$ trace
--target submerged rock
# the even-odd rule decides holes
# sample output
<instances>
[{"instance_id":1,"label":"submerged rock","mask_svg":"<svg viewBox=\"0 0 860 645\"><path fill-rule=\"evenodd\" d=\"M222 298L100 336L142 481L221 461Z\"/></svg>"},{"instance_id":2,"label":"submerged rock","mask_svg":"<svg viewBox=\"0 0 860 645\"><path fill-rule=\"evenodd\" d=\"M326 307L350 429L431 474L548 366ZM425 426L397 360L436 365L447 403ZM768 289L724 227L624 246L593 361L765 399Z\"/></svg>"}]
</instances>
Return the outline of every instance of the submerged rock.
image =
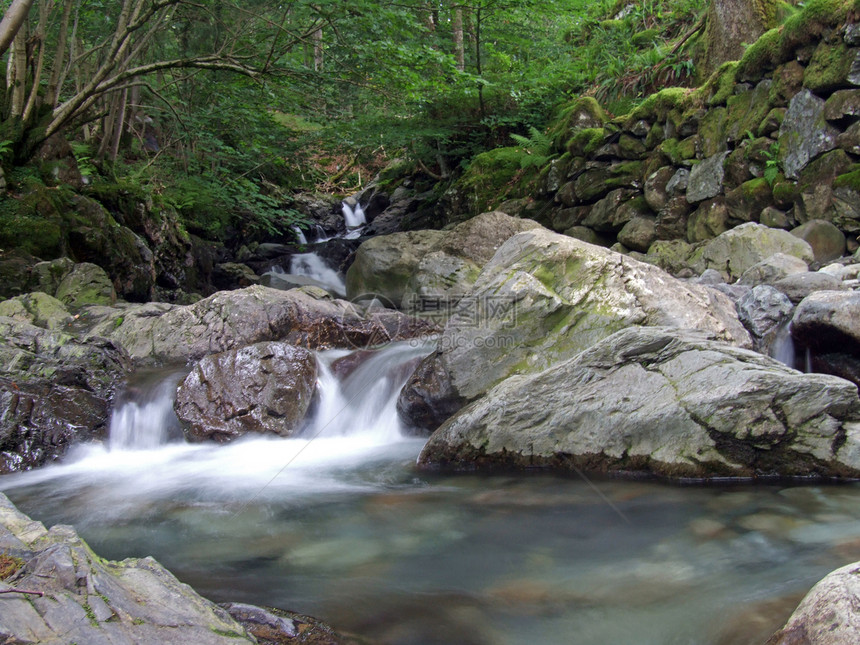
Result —
<instances>
[{"instance_id":1,"label":"submerged rock","mask_svg":"<svg viewBox=\"0 0 860 645\"><path fill-rule=\"evenodd\" d=\"M789 476L860 477L860 402L855 385L833 376L802 374L760 354L721 343L703 333L666 328L634 328L618 332L577 356L537 374L511 377L454 416L431 436L418 461L424 467L541 466L599 471L644 472L674 478Z\"/></svg>"},{"instance_id":2,"label":"submerged rock","mask_svg":"<svg viewBox=\"0 0 860 645\"><path fill-rule=\"evenodd\" d=\"M187 424L186 437L194 442L212 438L223 443L250 433L290 437L299 429L312 400L317 376L316 359L308 350L283 343L267 342L208 356L199 361L177 390L175 410L180 420Z\"/></svg>"}]
</instances>

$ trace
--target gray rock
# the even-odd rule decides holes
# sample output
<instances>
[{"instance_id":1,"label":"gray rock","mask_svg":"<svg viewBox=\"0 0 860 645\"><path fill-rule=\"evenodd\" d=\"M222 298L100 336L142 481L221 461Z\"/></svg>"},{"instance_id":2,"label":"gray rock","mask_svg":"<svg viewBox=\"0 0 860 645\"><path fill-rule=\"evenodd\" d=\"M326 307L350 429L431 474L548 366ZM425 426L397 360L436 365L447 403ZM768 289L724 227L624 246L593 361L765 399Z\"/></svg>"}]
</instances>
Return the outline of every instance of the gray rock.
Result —
<instances>
[{"instance_id":1,"label":"gray rock","mask_svg":"<svg viewBox=\"0 0 860 645\"><path fill-rule=\"evenodd\" d=\"M688 189L691 174L690 170L683 168L678 168L666 185L666 190L670 197L678 194L685 193Z\"/></svg>"},{"instance_id":2,"label":"gray rock","mask_svg":"<svg viewBox=\"0 0 860 645\"><path fill-rule=\"evenodd\" d=\"M786 177L794 180L811 160L820 154L836 147L836 141L839 131L827 123L824 115L825 101L812 94L809 90L803 89L791 99L788 110L781 126L779 140L781 156Z\"/></svg>"},{"instance_id":3,"label":"gray rock","mask_svg":"<svg viewBox=\"0 0 860 645\"><path fill-rule=\"evenodd\" d=\"M546 466L594 471L645 472L673 478L789 476L857 476L860 472L860 402L855 385L833 376L802 374L760 354L726 345L702 334L663 328L629 328L612 335L588 350L541 373L509 378L450 419L432 435L418 459L423 467Z\"/></svg>"},{"instance_id":4,"label":"gray rock","mask_svg":"<svg viewBox=\"0 0 860 645\"><path fill-rule=\"evenodd\" d=\"M725 340L743 346L751 346L750 337L737 318L734 305L726 297L700 285L682 283L658 269L620 254L542 229L535 229L508 239L484 269L471 292L458 304L440 339L438 352L425 360L441 363L425 373L447 375L444 389L412 379L405 387L402 396L411 397L411 390L418 388L430 394L419 398L443 401L472 400L512 374L540 371L587 348L617 330L633 325L668 325L712 331Z\"/></svg>"},{"instance_id":5,"label":"gray rock","mask_svg":"<svg viewBox=\"0 0 860 645\"><path fill-rule=\"evenodd\" d=\"M103 338L79 339L61 331L45 329L8 318L0 318L0 335L5 340L0 345L0 473L30 469L59 457L76 441L104 436L111 404L118 384L132 368L129 357L119 346Z\"/></svg>"},{"instance_id":6,"label":"gray rock","mask_svg":"<svg viewBox=\"0 0 860 645\"><path fill-rule=\"evenodd\" d=\"M30 278L30 287L32 291L40 291L51 295L55 294L59 285L66 276L71 272L75 265L74 261L66 257L44 262L40 262L32 267Z\"/></svg>"},{"instance_id":7,"label":"gray rock","mask_svg":"<svg viewBox=\"0 0 860 645\"><path fill-rule=\"evenodd\" d=\"M283 343L265 342L205 357L199 361L178 388L174 408L179 419L186 424L186 437L193 441L213 439L223 443L250 433L290 437L299 429L313 398L317 375L315 356L307 350Z\"/></svg>"},{"instance_id":8,"label":"gray rock","mask_svg":"<svg viewBox=\"0 0 860 645\"><path fill-rule=\"evenodd\" d=\"M763 353L768 354L777 331L790 319L795 307L787 296L772 286L766 285L758 285L739 300L737 305L739 317L741 321L753 336L755 349Z\"/></svg>"},{"instance_id":9,"label":"gray rock","mask_svg":"<svg viewBox=\"0 0 860 645\"><path fill-rule=\"evenodd\" d=\"M840 281L833 276L818 272L809 272L790 275L773 283L773 286L782 292L794 303L798 303L808 296L819 291L826 291L837 290L841 288Z\"/></svg>"},{"instance_id":10,"label":"gray rock","mask_svg":"<svg viewBox=\"0 0 860 645\"><path fill-rule=\"evenodd\" d=\"M689 203L694 203L717 196L723 190L724 168L724 162L729 153L722 152L705 159L693 167L690 173L686 194L686 198Z\"/></svg>"},{"instance_id":11,"label":"gray rock","mask_svg":"<svg viewBox=\"0 0 860 645\"><path fill-rule=\"evenodd\" d=\"M815 585L805 597L783 627L767 641L767 645L843 645L860 642L860 616L856 609L860 601L860 563L854 563L833 571Z\"/></svg>"},{"instance_id":12,"label":"gray rock","mask_svg":"<svg viewBox=\"0 0 860 645\"><path fill-rule=\"evenodd\" d=\"M133 358L147 361L177 361L198 360L207 355L266 341L282 341L313 349L361 347L426 335L435 331L434 325L394 311L378 310L368 314L358 305L333 298L325 291L312 287L282 291L254 285L245 289L221 292L188 306L177 306L155 303L102 310L88 310L94 319L88 335L109 337L123 346Z\"/></svg>"},{"instance_id":13,"label":"gray rock","mask_svg":"<svg viewBox=\"0 0 860 645\"><path fill-rule=\"evenodd\" d=\"M70 526L56 525L49 531L19 512L4 495L0 494L0 535L18 545L24 562L17 574L15 587L44 593L41 597L11 593L3 595L3 610L0 614L0 631L6 642L15 643L157 643L167 645L225 645L257 642L225 611L197 594L151 558L129 559L117 563L98 558ZM0 592L13 587L0 581Z\"/></svg>"},{"instance_id":14,"label":"gray rock","mask_svg":"<svg viewBox=\"0 0 860 645\"><path fill-rule=\"evenodd\" d=\"M670 196L667 186L670 181L676 173L674 167L670 166L666 166L659 169L649 175L644 184L644 196L647 203L655 212L658 211L666 205Z\"/></svg>"},{"instance_id":15,"label":"gray rock","mask_svg":"<svg viewBox=\"0 0 860 645\"><path fill-rule=\"evenodd\" d=\"M860 354L860 292L844 291L821 291L809 295L799 304L792 320L792 335L797 341L819 353L836 352Z\"/></svg>"},{"instance_id":16,"label":"gray rock","mask_svg":"<svg viewBox=\"0 0 860 645\"><path fill-rule=\"evenodd\" d=\"M113 284L104 269L94 264L88 263L81 263L76 265L63 279L58 286L55 297L69 307L78 308L88 305L110 305L116 301L116 294Z\"/></svg>"},{"instance_id":17,"label":"gray rock","mask_svg":"<svg viewBox=\"0 0 860 645\"><path fill-rule=\"evenodd\" d=\"M628 222L618 234L618 241L631 250L643 252L647 252L656 239L656 222L655 218L637 217Z\"/></svg>"},{"instance_id":18,"label":"gray rock","mask_svg":"<svg viewBox=\"0 0 860 645\"><path fill-rule=\"evenodd\" d=\"M737 279L749 268L777 253L782 253L799 258L808 264L813 261L813 253L809 244L786 231L769 228L753 222L749 222L727 231L694 252L689 263L698 274L710 267L720 271L730 280Z\"/></svg>"},{"instance_id":19,"label":"gray rock","mask_svg":"<svg viewBox=\"0 0 860 645\"><path fill-rule=\"evenodd\" d=\"M781 253L775 253L743 272L738 281L739 283L753 286L758 285L770 285L788 276L808 272L808 266L806 262L794 256Z\"/></svg>"},{"instance_id":20,"label":"gray rock","mask_svg":"<svg viewBox=\"0 0 860 645\"><path fill-rule=\"evenodd\" d=\"M815 261L819 263L825 263L842 257L846 250L846 237L833 223L825 220L813 219L792 230L792 234L809 243L813 251Z\"/></svg>"}]
</instances>

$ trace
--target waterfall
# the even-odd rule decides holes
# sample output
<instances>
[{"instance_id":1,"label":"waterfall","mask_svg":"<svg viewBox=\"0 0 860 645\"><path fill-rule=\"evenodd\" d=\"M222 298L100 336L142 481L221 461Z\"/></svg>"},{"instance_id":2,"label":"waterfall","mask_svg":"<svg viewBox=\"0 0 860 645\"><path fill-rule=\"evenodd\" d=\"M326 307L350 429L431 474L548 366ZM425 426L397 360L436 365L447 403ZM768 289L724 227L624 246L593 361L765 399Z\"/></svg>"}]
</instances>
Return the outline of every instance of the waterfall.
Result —
<instances>
[{"instance_id":1,"label":"waterfall","mask_svg":"<svg viewBox=\"0 0 860 645\"><path fill-rule=\"evenodd\" d=\"M297 226L293 226L292 229L296 236L298 243L302 245L307 245L308 241L303 231Z\"/></svg>"},{"instance_id":2,"label":"waterfall","mask_svg":"<svg viewBox=\"0 0 860 645\"><path fill-rule=\"evenodd\" d=\"M315 243L321 243L329 241L332 238L328 236L325 230L321 225L317 224L315 227L315 234L316 236Z\"/></svg>"},{"instance_id":3,"label":"waterfall","mask_svg":"<svg viewBox=\"0 0 860 645\"><path fill-rule=\"evenodd\" d=\"M314 252L292 255L289 274L304 276L314 280L342 297L346 297L346 291L345 282L338 272L326 265L322 258Z\"/></svg>"},{"instance_id":4,"label":"waterfall","mask_svg":"<svg viewBox=\"0 0 860 645\"><path fill-rule=\"evenodd\" d=\"M397 442L402 436L402 425L396 410L396 402L400 391L420 358L431 352L431 345L418 342L402 342L392 344L380 350L360 350L356 351L330 350L318 354L319 371L316 401L302 438L281 441L305 442L313 439L358 438L363 444L382 445ZM119 398L110 422L109 448L113 451L152 450L181 438L181 428L173 410L176 388L187 372L147 373L131 382ZM230 450L229 445L218 450Z\"/></svg>"},{"instance_id":5,"label":"waterfall","mask_svg":"<svg viewBox=\"0 0 860 645\"><path fill-rule=\"evenodd\" d=\"M344 202L342 204L342 211L347 229L351 230L359 228L363 226L367 223L365 214L360 204L356 204L354 210L348 203Z\"/></svg>"},{"instance_id":6,"label":"waterfall","mask_svg":"<svg viewBox=\"0 0 860 645\"><path fill-rule=\"evenodd\" d=\"M181 435L180 425L172 407L177 385L186 375L186 371L174 371L165 376L157 376L151 373L145 373L129 384L119 397L110 420L109 429L109 445L112 450L144 450L156 448Z\"/></svg>"}]
</instances>

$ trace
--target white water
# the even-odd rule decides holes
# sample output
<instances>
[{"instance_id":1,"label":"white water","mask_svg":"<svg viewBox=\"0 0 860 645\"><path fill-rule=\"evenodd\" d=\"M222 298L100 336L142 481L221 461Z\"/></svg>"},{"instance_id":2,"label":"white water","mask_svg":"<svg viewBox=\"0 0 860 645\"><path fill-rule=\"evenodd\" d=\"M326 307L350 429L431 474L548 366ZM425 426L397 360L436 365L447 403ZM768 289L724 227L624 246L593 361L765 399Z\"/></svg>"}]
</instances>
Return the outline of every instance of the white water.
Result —
<instances>
[{"instance_id":1,"label":"white water","mask_svg":"<svg viewBox=\"0 0 860 645\"><path fill-rule=\"evenodd\" d=\"M293 275L299 275L311 278L333 291L338 295L344 297L346 296L346 288L344 280L338 272L326 265L322 258L314 252L293 255L291 259L289 273Z\"/></svg>"},{"instance_id":2,"label":"white water","mask_svg":"<svg viewBox=\"0 0 860 645\"><path fill-rule=\"evenodd\" d=\"M803 357L798 357L797 348L793 340L791 333L790 322L781 327L777 332L771 347L770 356L792 368L809 373L813 373L812 356L811 350L807 347L803 352Z\"/></svg>"},{"instance_id":3,"label":"white water","mask_svg":"<svg viewBox=\"0 0 860 645\"><path fill-rule=\"evenodd\" d=\"M344 201L342 207L342 211L347 229L350 230L358 228L363 226L367 223L365 214L360 204L356 204L354 209Z\"/></svg>"},{"instance_id":4,"label":"white water","mask_svg":"<svg viewBox=\"0 0 860 645\"><path fill-rule=\"evenodd\" d=\"M303 231L297 226L293 226L292 229L296 236L298 244L305 245L309 242L308 241Z\"/></svg>"},{"instance_id":5,"label":"white water","mask_svg":"<svg viewBox=\"0 0 860 645\"><path fill-rule=\"evenodd\" d=\"M405 437L395 405L398 393L418 359L431 351L431 346L417 343L397 343L369 354L344 380L334 377L331 365L339 358L349 357L345 351L324 352L319 355L318 404L303 435L293 439L249 437L227 445L189 444L171 437L175 389L183 373L171 373L155 385L135 385L122 398L112 416L108 443L76 446L62 463L8 477L3 480L3 490L49 482L58 491L80 487L82 483L100 486L100 507L107 513L122 513L133 507L205 490L206 497L224 500L282 498L285 493L301 496L366 489L366 485L342 480L343 469L362 468L375 463L414 457L423 441Z\"/></svg>"}]
</instances>

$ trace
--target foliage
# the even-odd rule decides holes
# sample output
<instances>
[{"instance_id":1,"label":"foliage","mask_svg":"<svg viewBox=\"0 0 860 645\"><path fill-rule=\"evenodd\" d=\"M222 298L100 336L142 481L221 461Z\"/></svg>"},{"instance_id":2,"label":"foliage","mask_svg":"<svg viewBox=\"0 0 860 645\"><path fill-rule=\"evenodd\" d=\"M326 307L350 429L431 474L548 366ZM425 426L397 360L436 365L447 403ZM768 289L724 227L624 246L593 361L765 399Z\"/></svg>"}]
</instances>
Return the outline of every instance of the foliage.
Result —
<instances>
[{"instance_id":1,"label":"foliage","mask_svg":"<svg viewBox=\"0 0 860 645\"><path fill-rule=\"evenodd\" d=\"M511 134L511 138L522 148L525 153L520 162L520 167L523 169L533 166L540 167L544 165L550 158L553 143L551 137L532 126L529 129L530 136L526 137L515 133Z\"/></svg>"}]
</instances>

